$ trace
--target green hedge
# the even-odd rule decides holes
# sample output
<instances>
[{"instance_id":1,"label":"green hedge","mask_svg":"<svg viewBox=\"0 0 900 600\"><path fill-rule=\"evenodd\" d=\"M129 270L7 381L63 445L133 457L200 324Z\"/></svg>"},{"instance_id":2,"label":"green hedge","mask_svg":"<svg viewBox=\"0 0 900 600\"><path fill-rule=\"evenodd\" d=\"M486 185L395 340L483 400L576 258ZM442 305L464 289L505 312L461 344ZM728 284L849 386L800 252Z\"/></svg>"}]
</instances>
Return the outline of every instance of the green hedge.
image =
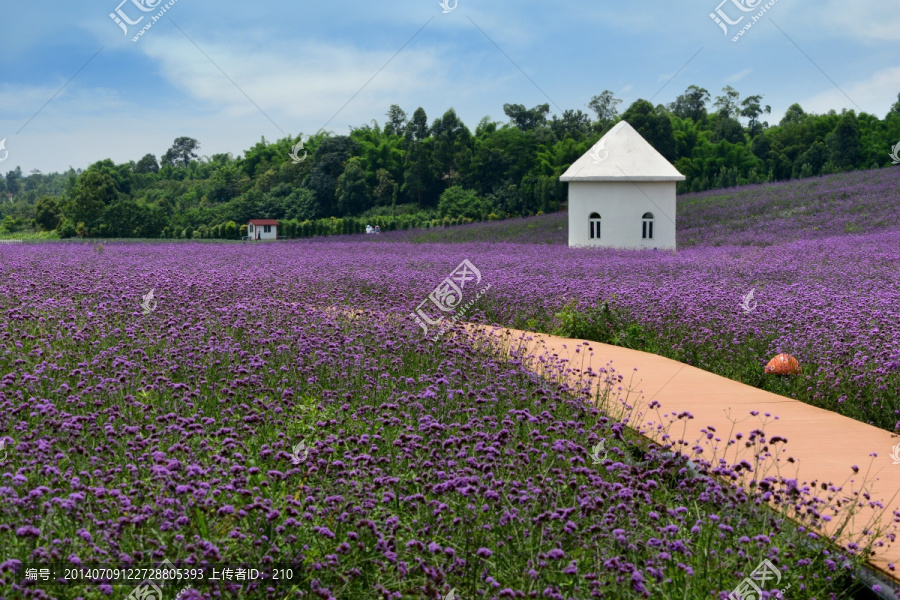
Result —
<instances>
[{"instance_id":1,"label":"green hedge","mask_svg":"<svg viewBox=\"0 0 900 600\"><path fill-rule=\"evenodd\" d=\"M279 220L278 235L292 239L325 236L357 234L365 233L366 225L378 226L382 232L455 226L474 222L478 220L465 217L434 219L428 220L416 215L402 215L398 216L376 216L368 218L351 217L343 218L330 218L300 221L295 219ZM246 224L238 225L232 221L212 226L201 226L196 229L203 232L203 238L214 239L240 239L248 233ZM184 237L191 238L194 228L166 228L160 237ZM502 218L492 213L487 220L497 220Z\"/></svg>"}]
</instances>

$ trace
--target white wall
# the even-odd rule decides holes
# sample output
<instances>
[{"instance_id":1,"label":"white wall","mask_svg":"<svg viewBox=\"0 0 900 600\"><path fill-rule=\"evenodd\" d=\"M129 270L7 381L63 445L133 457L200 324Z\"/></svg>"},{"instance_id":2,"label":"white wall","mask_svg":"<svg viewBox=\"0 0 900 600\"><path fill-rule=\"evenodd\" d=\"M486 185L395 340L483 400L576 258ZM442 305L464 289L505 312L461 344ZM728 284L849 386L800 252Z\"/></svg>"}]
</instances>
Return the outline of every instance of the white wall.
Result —
<instances>
[{"instance_id":1,"label":"white wall","mask_svg":"<svg viewBox=\"0 0 900 600\"><path fill-rule=\"evenodd\" d=\"M252 241L257 239L257 232L259 235L259 239L263 240L268 239L277 239L277 226L275 225L270 226L270 233L265 233L265 226L257 225L252 225L253 229L251 233L250 228L251 224L248 224L248 235Z\"/></svg>"},{"instance_id":2,"label":"white wall","mask_svg":"<svg viewBox=\"0 0 900 600\"><path fill-rule=\"evenodd\" d=\"M676 204L675 182L613 182L569 182L569 201L568 205L569 225L569 247L596 246L634 249L655 248L674 250L676 246L675 208ZM642 239L642 215L647 212L654 214L653 239ZM590 239L589 216L593 211L601 216L601 239Z\"/></svg>"}]
</instances>

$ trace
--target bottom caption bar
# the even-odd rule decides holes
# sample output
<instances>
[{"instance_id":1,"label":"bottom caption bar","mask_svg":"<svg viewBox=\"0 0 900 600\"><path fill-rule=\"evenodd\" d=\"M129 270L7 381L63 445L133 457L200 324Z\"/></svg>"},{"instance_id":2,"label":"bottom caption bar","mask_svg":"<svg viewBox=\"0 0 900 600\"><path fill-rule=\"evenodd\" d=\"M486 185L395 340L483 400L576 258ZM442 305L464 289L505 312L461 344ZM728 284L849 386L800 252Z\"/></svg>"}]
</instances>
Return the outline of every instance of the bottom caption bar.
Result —
<instances>
[{"instance_id":1,"label":"bottom caption bar","mask_svg":"<svg viewBox=\"0 0 900 600\"><path fill-rule=\"evenodd\" d=\"M169 589L180 586L200 587L227 584L257 584L266 586L295 585L304 580L302 566L298 564L272 564L261 566L230 564L178 565L167 561L157 564L144 566L96 564L50 564L24 563L17 560L9 560L0 564L0 588L7 586L46 589L59 586L118 586L143 587L153 590Z\"/></svg>"}]
</instances>

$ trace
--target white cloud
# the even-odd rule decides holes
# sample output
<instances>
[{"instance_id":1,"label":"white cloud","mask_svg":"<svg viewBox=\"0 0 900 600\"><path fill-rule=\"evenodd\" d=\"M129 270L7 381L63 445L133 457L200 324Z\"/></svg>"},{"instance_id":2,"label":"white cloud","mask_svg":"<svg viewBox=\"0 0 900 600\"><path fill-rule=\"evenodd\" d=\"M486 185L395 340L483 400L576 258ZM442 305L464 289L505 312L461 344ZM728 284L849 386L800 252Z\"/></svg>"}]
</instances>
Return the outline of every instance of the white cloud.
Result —
<instances>
[{"instance_id":1,"label":"white cloud","mask_svg":"<svg viewBox=\"0 0 900 600\"><path fill-rule=\"evenodd\" d=\"M159 63L161 75L192 98L221 111L224 116L235 118L258 115L260 108L287 132L299 130L298 123L303 123L307 129L314 124L321 126L353 97L352 101L332 125L349 118L354 122L367 122L375 115L379 115L397 98L423 86L433 90L447 87L444 67L436 49L407 48L391 60L396 51L359 49L352 46L310 41L287 43L272 42L264 48L257 44L242 44L196 41L210 59L203 55L188 40L159 36L145 41L144 51Z\"/></svg>"},{"instance_id":2,"label":"white cloud","mask_svg":"<svg viewBox=\"0 0 900 600\"><path fill-rule=\"evenodd\" d=\"M880 0L855 0L851 3L841 0L823 0L821 4L807 11L805 17L809 19L809 26L826 30L833 36L852 37L861 42L888 41L900 41L900 3Z\"/></svg>"},{"instance_id":3,"label":"white cloud","mask_svg":"<svg viewBox=\"0 0 900 600\"><path fill-rule=\"evenodd\" d=\"M831 109L838 107L850 108L859 112L860 109L871 114L883 117L895 101L900 90L900 66L879 71L867 79L841 86L842 91L828 83L828 89L800 102L806 112L824 113Z\"/></svg>"},{"instance_id":4,"label":"white cloud","mask_svg":"<svg viewBox=\"0 0 900 600\"><path fill-rule=\"evenodd\" d=\"M179 135L198 138L203 155L225 152L239 154L259 141L262 134L270 142L286 134L313 134L347 105L325 128L338 134L348 134L348 126L369 123L374 118L383 123L386 109L397 102L410 113L415 106L426 106L431 120L452 106L472 129L484 113L485 97L505 97L512 90L538 95L529 81L491 46L460 59L440 45L409 46L395 56L396 49L363 49L347 44L304 41L297 43L271 42L237 43L207 42L193 35L196 43L228 74L228 78L180 33L161 35L162 31L131 48L149 59L132 62L141 65L138 77L128 79L128 90L150 87L147 96L133 97L133 92L83 87L77 79L62 91L19 136L10 136L7 146L11 151L7 164L21 164L24 171L37 167L46 172L86 167L96 161L111 157L117 164L137 159L149 152L159 157ZM14 132L66 82L33 86L0 86L0 105L21 107L13 119L0 119L0 132ZM506 121L496 101L495 117ZM134 80L146 82L134 88Z\"/></svg>"},{"instance_id":5,"label":"white cloud","mask_svg":"<svg viewBox=\"0 0 900 600\"><path fill-rule=\"evenodd\" d=\"M726 78L726 81L731 82L736 82L742 79L754 71L752 68L748 68L733 74Z\"/></svg>"},{"instance_id":6,"label":"white cloud","mask_svg":"<svg viewBox=\"0 0 900 600\"><path fill-rule=\"evenodd\" d=\"M68 114L72 112L80 114L103 114L128 107L116 90L101 87L89 88L80 87L76 82L63 87L66 81L60 81L59 84L27 86L22 84L10 85L0 85L0 106L7 107L8 115L12 113L3 124L8 130L17 131L25 126L22 136L35 126L40 127L42 118L54 114Z\"/></svg>"}]
</instances>

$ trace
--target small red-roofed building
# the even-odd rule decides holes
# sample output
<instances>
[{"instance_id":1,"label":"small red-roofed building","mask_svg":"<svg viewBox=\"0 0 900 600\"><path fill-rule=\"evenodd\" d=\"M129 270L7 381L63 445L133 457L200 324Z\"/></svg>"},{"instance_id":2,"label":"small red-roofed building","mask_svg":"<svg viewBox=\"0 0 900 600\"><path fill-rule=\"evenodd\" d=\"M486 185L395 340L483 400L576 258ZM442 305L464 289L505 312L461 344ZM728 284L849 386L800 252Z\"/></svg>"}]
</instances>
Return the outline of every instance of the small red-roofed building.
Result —
<instances>
[{"instance_id":1,"label":"small red-roofed building","mask_svg":"<svg viewBox=\"0 0 900 600\"><path fill-rule=\"evenodd\" d=\"M249 240L260 240L277 239L277 230L278 224L277 220L271 219L252 219L247 222L248 227L247 232Z\"/></svg>"}]
</instances>

